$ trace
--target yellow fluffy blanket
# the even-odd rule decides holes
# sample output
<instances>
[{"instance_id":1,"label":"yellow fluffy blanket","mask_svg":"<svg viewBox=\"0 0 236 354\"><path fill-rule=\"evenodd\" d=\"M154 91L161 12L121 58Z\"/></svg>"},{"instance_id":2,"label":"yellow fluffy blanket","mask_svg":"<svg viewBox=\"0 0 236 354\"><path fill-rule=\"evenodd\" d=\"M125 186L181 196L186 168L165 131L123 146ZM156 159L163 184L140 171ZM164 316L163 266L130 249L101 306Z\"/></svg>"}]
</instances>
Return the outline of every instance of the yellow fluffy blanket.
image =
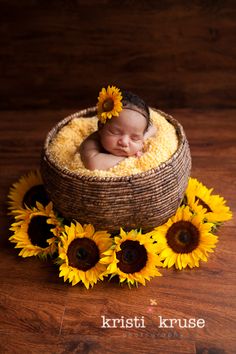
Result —
<instances>
[{"instance_id":1,"label":"yellow fluffy blanket","mask_svg":"<svg viewBox=\"0 0 236 354\"><path fill-rule=\"evenodd\" d=\"M153 124L157 127L157 132L156 137L146 140L144 146L144 153L140 158L134 157L129 157L122 161L118 164L108 170L104 171L97 170L91 171L85 168L81 160L79 152L79 147L85 138L97 129L97 118L75 118L67 125L60 130L49 146L49 152L54 161L60 166L76 173L91 176L107 177L116 176L128 176L149 170L158 166L163 162L167 161L174 153L177 149L178 145L178 140L174 126L167 121L160 113L150 110L151 119Z\"/></svg>"}]
</instances>

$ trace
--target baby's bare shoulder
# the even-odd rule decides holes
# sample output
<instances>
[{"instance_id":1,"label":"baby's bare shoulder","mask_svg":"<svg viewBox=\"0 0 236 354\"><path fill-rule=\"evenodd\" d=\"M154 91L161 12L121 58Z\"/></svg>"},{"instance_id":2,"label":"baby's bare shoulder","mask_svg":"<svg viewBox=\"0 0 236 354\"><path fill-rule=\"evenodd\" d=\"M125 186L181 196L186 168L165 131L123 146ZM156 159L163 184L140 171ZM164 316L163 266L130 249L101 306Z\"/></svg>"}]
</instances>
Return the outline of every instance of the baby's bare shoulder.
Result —
<instances>
[{"instance_id":1,"label":"baby's bare shoulder","mask_svg":"<svg viewBox=\"0 0 236 354\"><path fill-rule=\"evenodd\" d=\"M99 137L97 131L86 138L80 146L79 150L81 155L88 157L99 152L100 152L100 146Z\"/></svg>"}]
</instances>

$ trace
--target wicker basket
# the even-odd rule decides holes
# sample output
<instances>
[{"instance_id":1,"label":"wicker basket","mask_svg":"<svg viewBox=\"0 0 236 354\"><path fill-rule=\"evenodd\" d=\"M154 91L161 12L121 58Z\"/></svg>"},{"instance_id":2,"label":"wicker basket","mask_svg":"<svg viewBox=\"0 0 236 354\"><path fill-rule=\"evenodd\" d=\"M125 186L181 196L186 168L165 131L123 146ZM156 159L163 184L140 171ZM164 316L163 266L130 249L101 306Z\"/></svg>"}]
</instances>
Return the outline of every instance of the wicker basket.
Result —
<instances>
[{"instance_id":1,"label":"wicker basket","mask_svg":"<svg viewBox=\"0 0 236 354\"><path fill-rule=\"evenodd\" d=\"M92 107L69 116L61 121L48 133L43 150L41 164L41 173L47 191L57 210L66 218L70 220L74 219L83 224L92 223L96 229L105 230L112 232L117 230L121 227L126 229L137 228L148 230L165 222L168 218L174 214L183 197L187 184L191 166L191 158L188 143L182 127L177 121L170 116L162 112L157 111L175 126L179 141L178 149L170 159L158 167L139 174L130 176L114 177L99 177L83 176L63 168L55 163L50 156L48 152L48 146L59 130L74 118L95 116L96 112L96 108Z\"/></svg>"}]
</instances>

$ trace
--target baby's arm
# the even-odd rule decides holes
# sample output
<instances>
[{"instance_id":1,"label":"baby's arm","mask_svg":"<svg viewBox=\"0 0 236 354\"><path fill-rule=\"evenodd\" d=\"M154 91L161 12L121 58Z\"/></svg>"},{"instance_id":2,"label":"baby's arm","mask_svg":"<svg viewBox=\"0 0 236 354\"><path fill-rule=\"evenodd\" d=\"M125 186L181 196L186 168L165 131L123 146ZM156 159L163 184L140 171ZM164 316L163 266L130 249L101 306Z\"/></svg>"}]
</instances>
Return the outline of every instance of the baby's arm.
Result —
<instances>
[{"instance_id":1,"label":"baby's arm","mask_svg":"<svg viewBox=\"0 0 236 354\"><path fill-rule=\"evenodd\" d=\"M120 156L116 156L108 153L104 153L100 152L101 147L97 137L97 133L94 133L91 135L81 144L80 149L81 158L84 165L87 169L92 170L98 169L99 170L106 170L114 166L118 163L125 159L125 157Z\"/></svg>"}]
</instances>

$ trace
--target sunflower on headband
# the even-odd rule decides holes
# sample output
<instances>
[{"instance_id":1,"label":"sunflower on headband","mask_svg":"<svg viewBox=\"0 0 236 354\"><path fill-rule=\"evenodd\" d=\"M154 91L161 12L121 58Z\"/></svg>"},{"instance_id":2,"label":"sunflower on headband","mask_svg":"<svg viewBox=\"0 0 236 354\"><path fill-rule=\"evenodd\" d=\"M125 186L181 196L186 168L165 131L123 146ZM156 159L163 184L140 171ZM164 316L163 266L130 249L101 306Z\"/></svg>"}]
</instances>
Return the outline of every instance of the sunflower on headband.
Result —
<instances>
[{"instance_id":1,"label":"sunflower on headband","mask_svg":"<svg viewBox=\"0 0 236 354\"><path fill-rule=\"evenodd\" d=\"M52 256L57 250L57 244L61 233L64 228L53 212L52 203L51 201L46 207L36 201L36 207L32 208L27 208L18 213L15 217L16 222L12 223L10 230L13 231L13 235L9 238L10 242L15 243L15 248L20 248L21 250L19 256L25 257L38 256L41 258L47 258L47 256Z\"/></svg>"},{"instance_id":2,"label":"sunflower on headband","mask_svg":"<svg viewBox=\"0 0 236 354\"><path fill-rule=\"evenodd\" d=\"M102 263L107 265L107 274L111 274L111 276L119 275L120 283L127 281L128 285L134 285L138 286L138 282L145 286L145 281L156 276L161 276L157 268L158 266L162 266L158 255L157 254L157 246L150 237L136 230L132 230L127 233L122 229L120 231L120 235L114 238L114 244L111 249L104 253L105 257L101 260Z\"/></svg>"},{"instance_id":3,"label":"sunflower on headband","mask_svg":"<svg viewBox=\"0 0 236 354\"><path fill-rule=\"evenodd\" d=\"M199 267L199 260L207 261L208 253L212 253L218 241L218 237L212 234L211 231L214 224L213 223L203 222L205 218L205 214L203 210L197 214L193 214L190 210L188 206L183 206L178 208L176 214L172 217L163 225L157 227L150 233L159 246L159 251L160 259L164 261L163 266L169 268L175 265L176 268L180 270L189 266L190 268Z\"/></svg>"},{"instance_id":4,"label":"sunflower on headband","mask_svg":"<svg viewBox=\"0 0 236 354\"><path fill-rule=\"evenodd\" d=\"M45 206L49 203L49 200L45 189L43 183L39 170L34 170L36 171L31 171L27 174L23 176L15 183L14 183L10 189L8 197L9 199L8 203L11 216L12 215L18 215L21 211L26 209L26 206L30 208L36 206L36 200L40 203Z\"/></svg>"},{"instance_id":5,"label":"sunflower on headband","mask_svg":"<svg viewBox=\"0 0 236 354\"><path fill-rule=\"evenodd\" d=\"M99 94L97 106L98 118L103 124L105 123L107 119L111 119L113 117L117 117L122 110L122 95L119 89L114 86L108 86L107 90L103 87Z\"/></svg>"}]
</instances>

